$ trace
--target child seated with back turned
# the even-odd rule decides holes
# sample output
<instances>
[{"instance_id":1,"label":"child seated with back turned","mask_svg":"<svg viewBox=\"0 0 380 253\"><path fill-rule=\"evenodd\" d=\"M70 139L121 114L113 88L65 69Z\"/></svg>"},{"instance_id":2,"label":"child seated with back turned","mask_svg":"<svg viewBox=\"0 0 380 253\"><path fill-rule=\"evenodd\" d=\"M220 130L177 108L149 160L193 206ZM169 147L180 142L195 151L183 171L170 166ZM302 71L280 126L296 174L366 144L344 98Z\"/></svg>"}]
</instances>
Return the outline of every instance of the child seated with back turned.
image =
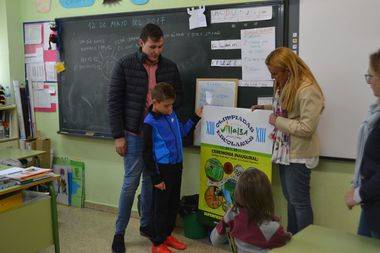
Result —
<instances>
[{"instance_id":1,"label":"child seated with back turned","mask_svg":"<svg viewBox=\"0 0 380 253\"><path fill-rule=\"evenodd\" d=\"M153 243L152 249L152 253L170 253L168 246L178 250L185 250L187 245L179 241L171 235L174 228L179 207L182 171L182 163L183 159L182 148L182 137L186 136L197 122L200 120L202 108L197 110L197 116L195 113L184 125L179 121L176 114L173 110L173 104L175 100L175 91L172 85L165 83L159 83L153 88L151 93L152 99L152 106L144 121L143 129L144 143L143 157L147 169L151 171L153 187L154 210L153 221L154 234L151 239Z\"/></svg>"},{"instance_id":2,"label":"child seated with back turned","mask_svg":"<svg viewBox=\"0 0 380 253\"><path fill-rule=\"evenodd\" d=\"M210 239L213 245L226 243L227 239L227 231L229 231L229 235L234 245L239 253L258 252L265 252L269 249L284 246L291 238L292 234L285 231L278 221L278 218L274 217L274 202L270 183L268 177L261 171L257 169L248 169L240 175L234 193L234 204L225 214L223 218L213 230L210 235Z\"/></svg>"}]
</instances>

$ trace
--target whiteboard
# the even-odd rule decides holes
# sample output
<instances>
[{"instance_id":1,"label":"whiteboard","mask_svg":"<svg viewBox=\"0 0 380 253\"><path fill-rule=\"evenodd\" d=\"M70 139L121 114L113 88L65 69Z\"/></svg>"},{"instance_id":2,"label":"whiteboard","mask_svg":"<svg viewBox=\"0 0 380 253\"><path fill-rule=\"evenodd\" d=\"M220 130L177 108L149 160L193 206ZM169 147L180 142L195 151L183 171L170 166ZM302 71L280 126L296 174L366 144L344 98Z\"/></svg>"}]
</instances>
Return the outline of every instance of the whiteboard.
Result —
<instances>
[{"instance_id":1,"label":"whiteboard","mask_svg":"<svg viewBox=\"0 0 380 253\"><path fill-rule=\"evenodd\" d=\"M231 79L209 78L196 78L196 94L195 109L206 105L220 106L231 107L237 107L238 79ZM201 127L199 122L196 126L194 130L194 140L193 144L199 147L201 136Z\"/></svg>"},{"instance_id":2,"label":"whiteboard","mask_svg":"<svg viewBox=\"0 0 380 253\"><path fill-rule=\"evenodd\" d=\"M356 159L357 132L362 121L366 116L369 105L376 100L364 79L364 75L367 71L369 55L380 48L380 17L379 13L380 7L380 0L300 0L300 46L299 51L301 57L311 69L324 92L326 100L325 109L321 117L318 132L321 143L321 156Z\"/></svg>"}]
</instances>

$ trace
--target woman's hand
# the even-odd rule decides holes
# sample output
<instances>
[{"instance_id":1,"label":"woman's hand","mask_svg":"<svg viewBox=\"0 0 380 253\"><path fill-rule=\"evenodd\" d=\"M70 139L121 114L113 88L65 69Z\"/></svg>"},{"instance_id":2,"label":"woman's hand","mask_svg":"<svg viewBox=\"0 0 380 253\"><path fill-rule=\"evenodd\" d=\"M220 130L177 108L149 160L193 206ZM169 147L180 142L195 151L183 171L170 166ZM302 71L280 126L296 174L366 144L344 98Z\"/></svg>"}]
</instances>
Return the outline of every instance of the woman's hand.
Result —
<instances>
[{"instance_id":1,"label":"woman's hand","mask_svg":"<svg viewBox=\"0 0 380 253\"><path fill-rule=\"evenodd\" d=\"M264 109L264 105L252 105L251 108L252 111L259 109L263 110Z\"/></svg>"},{"instance_id":2,"label":"woman's hand","mask_svg":"<svg viewBox=\"0 0 380 253\"><path fill-rule=\"evenodd\" d=\"M275 126L276 121L277 117L278 116L276 116L272 113L269 118L269 122L268 120L269 124L270 124L274 126Z\"/></svg>"},{"instance_id":3,"label":"woman's hand","mask_svg":"<svg viewBox=\"0 0 380 253\"><path fill-rule=\"evenodd\" d=\"M351 188L346 192L345 197L345 202L347 207L351 210L354 206L358 204L354 199L354 188Z\"/></svg>"}]
</instances>

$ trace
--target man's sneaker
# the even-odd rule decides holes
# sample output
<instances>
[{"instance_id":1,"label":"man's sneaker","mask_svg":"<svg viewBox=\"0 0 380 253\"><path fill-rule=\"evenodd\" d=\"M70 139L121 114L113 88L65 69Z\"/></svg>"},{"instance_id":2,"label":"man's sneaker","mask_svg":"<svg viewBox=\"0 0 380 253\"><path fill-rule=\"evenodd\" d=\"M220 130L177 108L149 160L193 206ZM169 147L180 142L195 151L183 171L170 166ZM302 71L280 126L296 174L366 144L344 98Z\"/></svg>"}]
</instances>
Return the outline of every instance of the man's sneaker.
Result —
<instances>
[{"instance_id":1,"label":"man's sneaker","mask_svg":"<svg viewBox=\"0 0 380 253\"><path fill-rule=\"evenodd\" d=\"M170 236L167 237L164 243L165 245L173 248L179 250L183 250L187 248L187 245L182 242L179 241L174 237L170 235Z\"/></svg>"},{"instance_id":2,"label":"man's sneaker","mask_svg":"<svg viewBox=\"0 0 380 253\"><path fill-rule=\"evenodd\" d=\"M152 253L172 253L174 252L167 248L168 247L164 244L161 244L157 246L153 245L152 248Z\"/></svg>"},{"instance_id":3,"label":"man's sneaker","mask_svg":"<svg viewBox=\"0 0 380 253\"><path fill-rule=\"evenodd\" d=\"M125 246L124 239L124 235L121 235L115 234L114 237L112 244L112 249L113 253L124 253L126 251Z\"/></svg>"},{"instance_id":4,"label":"man's sneaker","mask_svg":"<svg viewBox=\"0 0 380 253\"><path fill-rule=\"evenodd\" d=\"M146 237L150 239L151 238L153 238L153 233L152 229L148 226L144 226L146 227L140 227L140 235Z\"/></svg>"}]
</instances>

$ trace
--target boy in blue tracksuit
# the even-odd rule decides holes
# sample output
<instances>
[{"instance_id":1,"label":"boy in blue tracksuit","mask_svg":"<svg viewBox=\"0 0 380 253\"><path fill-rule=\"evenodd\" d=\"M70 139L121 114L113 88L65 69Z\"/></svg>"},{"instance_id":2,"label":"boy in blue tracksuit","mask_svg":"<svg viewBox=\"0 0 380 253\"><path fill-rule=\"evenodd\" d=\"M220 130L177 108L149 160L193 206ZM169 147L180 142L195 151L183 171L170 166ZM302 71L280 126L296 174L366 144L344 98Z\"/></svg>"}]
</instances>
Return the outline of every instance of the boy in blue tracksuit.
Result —
<instances>
[{"instance_id":1,"label":"boy in blue tracksuit","mask_svg":"<svg viewBox=\"0 0 380 253\"><path fill-rule=\"evenodd\" d=\"M197 122L200 120L201 112L201 108L184 124L179 121L176 114L173 110L173 104L175 100L175 91L172 85L165 83L159 83L151 90L152 101L152 105L144 121L143 129L144 143L144 148L143 155L145 163L152 176L154 202L154 212L153 221L155 233L151 239L153 243L152 253L168 253L173 252L167 248L168 246L179 250L184 250L187 246L183 243L179 241L171 235L175 225L175 222L179 207L181 183L183 154L182 153L182 137L186 136Z\"/></svg>"}]
</instances>

